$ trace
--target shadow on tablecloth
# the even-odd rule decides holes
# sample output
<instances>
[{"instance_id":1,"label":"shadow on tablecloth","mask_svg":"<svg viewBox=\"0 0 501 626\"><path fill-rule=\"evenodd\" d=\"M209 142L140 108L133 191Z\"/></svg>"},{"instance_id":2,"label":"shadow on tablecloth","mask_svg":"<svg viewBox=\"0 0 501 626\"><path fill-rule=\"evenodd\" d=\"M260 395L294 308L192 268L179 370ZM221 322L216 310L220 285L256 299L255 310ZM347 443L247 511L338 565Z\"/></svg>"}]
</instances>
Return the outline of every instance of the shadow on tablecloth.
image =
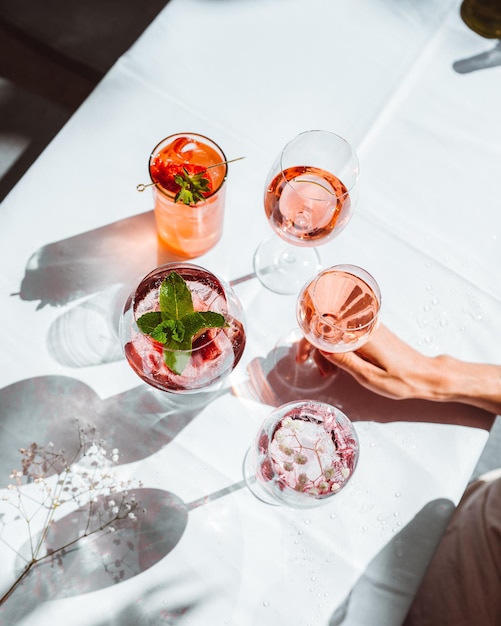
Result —
<instances>
[{"instance_id":1,"label":"shadow on tablecloth","mask_svg":"<svg viewBox=\"0 0 501 626\"><path fill-rule=\"evenodd\" d=\"M459 60L453 63L453 69L460 74L465 74L485 69L501 66L501 41L498 41L493 49L471 56L471 57Z\"/></svg>"},{"instance_id":2,"label":"shadow on tablecloth","mask_svg":"<svg viewBox=\"0 0 501 626\"><path fill-rule=\"evenodd\" d=\"M0 389L0 438L2 442L2 453L0 457L0 477L7 478L14 468L19 468L20 460L19 449L28 447L33 441L42 446L53 442L55 450L64 449L69 458L79 447L78 428L89 426L96 429L107 450L118 448L120 452L120 463L125 464L147 458L169 443L212 401L228 390L223 389L212 392L184 395L166 394L144 384L103 400L85 383L71 377L55 375L22 380Z\"/></svg>"},{"instance_id":3,"label":"shadow on tablecloth","mask_svg":"<svg viewBox=\"0 0 501 626\"><path fill-rule=\"evenodd\" d=\"M453 503L446 499L439 499L429 503L375 556L343 602L334 612L327 626L359 626L369 624L389 626L400 626L404 620L422 579L455 508Z\"/></svg>"},{"instance_id":4,"label":"shadow on tablecloth","mask_svg":"<svg viewBox=\"0 0 501 626\"><path fill-rule=\"evenodd\" d=\"M100 590L128 580L145 571L160 561L173 550L181 538L187 525L189 507L176 496L160 489L135 489L134 493L145 511L134 523L127 519L112 532L98 532L78 541L69 549L59 552L36 565L0 608L0 624L14 624L39 608L44 601L54 601ZM45 543L49 549L64 545L85 527L88 511L87 507L67 515L52 525ZM123 626L140 624L152 607L138 599L120 612L120 619L112 622ZM201 596L187 602L161 609L159 614L185 615L204 600ZM30 555L30 544L28 540L17 552L22 555ZM164 583L172 588L184 584L180 579ZM22 572L25 562L18 558L18 573ZM109 625L111 621L107 618L102 622Z\"/></svg>"},{"instance_id":5,"label":"shadow on tablecloth","mask_svg":"<svg viewBox=\"0 0 501 626\"><path fill-rule=\"evenodd\" d=\"M474 427L490 430L496 416L484 410L464 404L451 402L443 403L412 399L406 400L395 400L384 397L368 390L361 385L349 374L339 369L328 376L320 376L316 367L309 370L305 376L296 363L296 354L294 350L280 347L273 350L264 358L258 357L248 365L248 382L236 390L237 394L253 398L275 407L294 400L309 398L329 403L339 408L353 421L373 421L382 423L400 421L441 423Z\"/></svg>"}]
</instances>

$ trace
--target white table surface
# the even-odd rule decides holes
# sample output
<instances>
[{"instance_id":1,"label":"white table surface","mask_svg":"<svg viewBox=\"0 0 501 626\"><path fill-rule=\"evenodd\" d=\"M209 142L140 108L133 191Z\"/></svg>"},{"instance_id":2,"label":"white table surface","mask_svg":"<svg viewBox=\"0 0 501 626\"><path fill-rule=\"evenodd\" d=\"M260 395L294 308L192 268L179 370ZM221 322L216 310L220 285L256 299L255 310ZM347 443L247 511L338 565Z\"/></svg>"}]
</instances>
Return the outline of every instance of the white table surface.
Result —
<instances>
[{"instance_id":1,"label":"white table surface","mask_svg":"<svg viewBox=\"0 0 501 626\"><path fill-rule=\"evenodd\" d=\"M0 206L0 433L2 486L18 462L17 447L63 439L75 417L95 422L110 448L120 447L122 477L141 480L150 511L134 532L124 580L116 585L102 573L112 550L96 554L84 546L76 560L35 574L0 608L0 623L97 625L169 624L225 626L399 625L453 507L457 504L488 437L486 413L457 405L388 401L363 391L343 375L327 391L310 393L339 405L354 420L361 443L360 462L353 480L331 503L318 509L302 511L263 505L241 485L243 455L270 408L297 395L293 390L263 387L275 344L284 331L295 327L294 296L273 295L251 277L253 252L270 231L261 202L266 170L285 142L303 130L320 127L339 133L356 146L361 162L361 196L350 226L332 243L319 249L324 266L344 262L362 265L376 277L383 292L383 321L408 342L430 355L446 352L471 361L500 362L501 310L501 175L501 66L464 72L466 60L493 48L495 43L476 36L460 21L457 0L310 0L172 0L134 46L123 56ZM158 254L150 194L138 194L135 184L147 181L147 158L152 147L163 137L179 131L201 132L219 143L229 158L245 155L246 159L230 166L224 236L216 248L194 261L235 284L246 311L248 340L244 357L217 398L165 397L140 382L123 359L117 346L116 315L130 284L166 259ZM1 501L0 586L6 590L19 564L14 551L26 542L26 528ZM147 565L139 546L147 524L158 533ZM177 536L168 523L177 519Z\"/></svg>"}]
</instances>

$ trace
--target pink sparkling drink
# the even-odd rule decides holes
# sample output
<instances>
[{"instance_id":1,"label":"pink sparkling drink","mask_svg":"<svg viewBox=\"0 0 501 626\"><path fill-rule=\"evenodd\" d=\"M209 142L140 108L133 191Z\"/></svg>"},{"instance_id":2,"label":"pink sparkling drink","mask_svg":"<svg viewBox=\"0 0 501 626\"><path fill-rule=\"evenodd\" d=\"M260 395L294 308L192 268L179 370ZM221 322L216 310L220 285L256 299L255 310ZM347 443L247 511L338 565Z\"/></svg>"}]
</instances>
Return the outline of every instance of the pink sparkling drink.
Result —
<instances>
[{"instance_id":1,"label":"pink sparkling drink","mask_svg":"<svg viewBox=\"0 0 501 626\"><path fill-rule=\"evenodd\" d=\"M169 263L154 270L143 279L125 303L120 324L120 332L124 353L131 367L143 381L161 390L178 393L189 393L214 385L222 381L237 365L244 351L245 343L244 314L240 303L231 288L213 274L198 266L188 263ZM181 373L174 372L165 364L164 353L167 348L139 329L136 322L143 314L159 310L159 293L162 282L173 270L181 276L190 290L195 311L210 311L223 314L227 325L222 328L209 328L194 338L191 351L176 351L182 353L186 352L186 365Z\"/></svg>"},{"instance_id":2,"label":"pink sparkling drink","mask_svg":"<svg viewBox=\"0 0 501 626\"><path fill-rule=\"evenodd\" d=\"M250 488L258 498L268 502L300 508L312 507L324 503L346 485L355 470L359 455L359 444L357 435L352 423L342 411L326 403L309 400L302 400L283 405L272 412L264 422L247 456L245 474ZM255 477L255 481L248 480Z\"/></svg>"}]
</instances>

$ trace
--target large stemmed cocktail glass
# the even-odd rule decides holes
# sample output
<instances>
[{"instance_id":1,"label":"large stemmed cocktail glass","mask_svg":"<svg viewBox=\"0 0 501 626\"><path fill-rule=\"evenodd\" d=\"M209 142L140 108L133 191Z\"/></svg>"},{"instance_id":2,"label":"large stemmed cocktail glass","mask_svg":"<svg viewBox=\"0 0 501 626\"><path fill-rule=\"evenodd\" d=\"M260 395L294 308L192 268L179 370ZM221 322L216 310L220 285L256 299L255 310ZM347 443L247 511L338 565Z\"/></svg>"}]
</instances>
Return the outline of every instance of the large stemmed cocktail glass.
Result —
<instances>
[{"instance_id":1,"label":"large stemmed cocktail glass","mask_svg":"<svg viewBox=\"0 0 501 626\"><path fill-rule=\"evenodd\" d=\"M229 285L207 270L194 264L181 262L166 264L157 268L144 277L126 300L120 320L120 335L124 354L131 367L142 380L160 390L175 393L189 393L216 388L232 371L238 363L244 350L246 337L244 313L240 302Z\"/></svg>"},{"instance_id":2,"label":"large stemmed cocktail glass","mask_svg":"<svg viewBox=\"0 0 501 626\"><path fill-rule=\"evenodd\" d=\"M272 411L263 423L245 457L243 471L247 486L257 498L268 504L285 505L296 508L307 508L326 503L345 486L355 470L359 454L359 441L353 425L347 416L337 408L326 403L310 400L300 400L285 404Z\"/></svg>"},{"instance_id":3,"label":"large stemmed cocktail glass","mask_svg":"<svg viewBox=\"0 0 501 626\"><path fill-rule=\"evenodd\" d=\"M296 293L303 283L320 269L320 258L315 246L329 242L346 227L354 210L358 193L359 161L354 149L345 139L331 132L320 130L302 132L285 146L271 168L266 181L264 200L265 212L271 226L277 235L262 242L256 251L254 258L254 271L263 285L275 292L285 294Z\"/></svg>"},{"instance_id":4,"label":"large stemmed cocktail glass","mask_svg":"<svg viewBox=\"0 0 501 626\"><path fill-rule=\"evenodd\" d=\"M299 326L308 343L321 351L334 353L357 350L367 342L379 323L381 304L381 292L378 284L372 275L364 269L354 265L342 264L324 270L305 284L298 295L296 315Z\"/></svg>"}]
</instances>

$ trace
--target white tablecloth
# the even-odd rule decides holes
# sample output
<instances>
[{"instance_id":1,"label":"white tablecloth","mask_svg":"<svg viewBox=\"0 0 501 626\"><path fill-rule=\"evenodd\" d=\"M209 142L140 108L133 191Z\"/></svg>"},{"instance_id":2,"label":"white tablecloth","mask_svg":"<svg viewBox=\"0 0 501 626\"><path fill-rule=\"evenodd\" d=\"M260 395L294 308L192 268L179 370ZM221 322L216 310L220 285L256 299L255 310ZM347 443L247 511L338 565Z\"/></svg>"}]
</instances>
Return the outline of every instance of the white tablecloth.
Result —
<instances>
[{"instance_id":1,"label":"white tablecloth","mask_svg":"<svg viewBox=\"0 0 501 626\"><path fill-rule=\"evenodd\" d=\"M0 610L1 624L175 624L223 626L400 624L453 506L458 502L488 436L486 413L466 407L418 402L391 402L363 391L343 374L326 390L309 393L337 404L354 420L361 443L360 463L352 482L327 506L309 511L265 506L242 485L242 459L257 429L272 406L297 396L299 392L270 385L269 372L276 341L295 324L294 297L269 293L252 276L252 256L259 242L271 233L262 205L263 180L272 161L285 142L303 130L325 127L353 142L361 160L361 195L354 218L338 239L319 249L324 266L343 261L364 266L378 279L383 295L383 321L408 342L428 354L450 353L473 361L500 362L497 337L501 336L500 240L501 66L464 72L467 61L495 46L467 29L458 16L458 1L240 0L172 0L134 46L120 60L0 206L0 303L2 350L0 354L1 468L5 486L19 458L16 449L31 442L68 441L74 417L94 422L109 445L121 449L120 474L141 482L148 513L122 540L123 554L105 544L83 546L75 559L40 567ZM135 184L147 181L147 159L152 147L163 137L179 131L201 132L219 143L229 158L245 155L246 159L230 166L224 235L219 245L196 262L234 283L246 311L248 342L243 359L218 397L166 398L141 383L121 357L116 334L117 314L131 284L166 259L158 254L150 194L138 194ZM15 553L27 540L25 524L1 501L0 585L6 589L20 563ZM114 584L110 563L121 563L120 584Z\"/></svg>"}]
</instances>

